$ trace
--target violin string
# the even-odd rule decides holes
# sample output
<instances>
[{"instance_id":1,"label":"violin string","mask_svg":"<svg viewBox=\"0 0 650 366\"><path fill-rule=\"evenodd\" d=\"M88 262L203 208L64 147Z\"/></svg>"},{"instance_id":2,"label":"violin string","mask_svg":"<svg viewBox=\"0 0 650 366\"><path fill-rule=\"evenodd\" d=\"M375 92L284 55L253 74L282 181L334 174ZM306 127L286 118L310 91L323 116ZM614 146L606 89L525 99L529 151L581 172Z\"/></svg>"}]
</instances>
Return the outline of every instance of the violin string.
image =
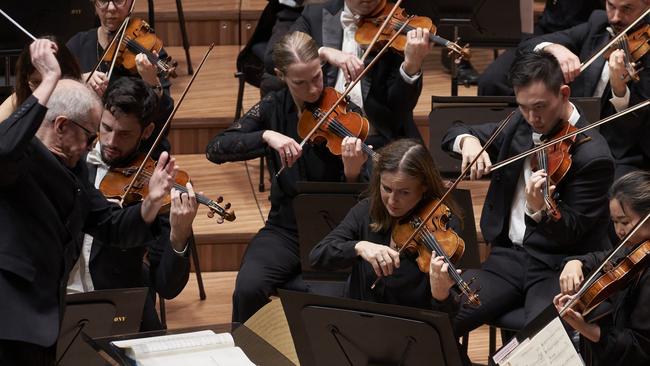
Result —
<instances>
[{"instance_id":1,"label":"violin string","mask_svg":"<svg viewBox=\"0 0 650 366\"><path fill-rule=\"evenodd\" d=\"M123 44L133 51L138 53L142 53L146 55L150 62L155 63L161 70L166 70L168 67L160 58L156 57L152 52L141 45L136 41L127 36L124 37Z\"/></svg>"},{"instance_id":2,"label":"violin string","mask_svg":"<svg viewBox=\"0 0 650 366\"><path fill-rule=\"evenodd\" d=\"M219 209L220 210L224 210L220 205L213 200L205 196L198 193L194 193L198 201L203 204L207 206L212 204L216 205ZM185 193L189 193L187 187L177 184L179 183L175 183L174 182L173 187L174 188ZM140 176L146 179L152 178L151 177L151 173L144 171L143 171Z\"/></svg>"},{"instance_id":3,"label":"violin string","mask_svg":"<svg viewBox=\"0 0 650 366\"><path fill-rule=\"evenodd\" d=\"M336 134L340 137L356 137L342 124L334 117L328 117L328 127ZM377 153L373 150L366 144L362 141L362 149L368 156L373 156ZM323 110L317 109L316 114L320 116Z\"/></svg>"},{"instance_id":4,"label":"violin string","mask_svg":"<svg viewBox=\"0 0 650 366\"><path fill-rule=\"evenodd\" d=\"M442 256L444 260L448 265L448 273L453 280L458 284L461 289L464 285L464 280L460 276L457 271L450 258L447 254L442 248L433 234L428 230L424 230L421 237L429 247L429 249L436 253L437 256Z\"/></svg>"}]
</instances>

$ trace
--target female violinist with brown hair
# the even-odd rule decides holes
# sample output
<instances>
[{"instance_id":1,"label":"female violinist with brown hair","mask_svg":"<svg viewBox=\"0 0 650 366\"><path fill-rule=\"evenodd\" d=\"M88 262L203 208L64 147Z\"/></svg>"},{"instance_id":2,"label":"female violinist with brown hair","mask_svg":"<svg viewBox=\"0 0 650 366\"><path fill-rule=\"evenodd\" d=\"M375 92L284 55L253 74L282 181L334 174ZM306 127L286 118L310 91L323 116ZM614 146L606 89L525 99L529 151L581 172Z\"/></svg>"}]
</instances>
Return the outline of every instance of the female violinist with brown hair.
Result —
<instances>
[{"instance_id":1,"label":"female violinist with brown hair","mask_svg":"<svg viewBox=\"0 0 650 366\"><path fill-rule=\"evenodd\" d=\"M615 295L612 301L613 307L613 324L586 322L581 314L569 308L563 318L567 323L590 341L589 345L593 353L593 359L597 365L646 365L650 363L650 292L650 272L644 267L631 281L629 286ZM650 213L650 171L634 171L618 179L612 186L609 192L610 200L610 214L617 236L621 239L627 235L637 223ZM596 252L568 259L560 276L560 287L562 292L554 298L555 308L561 309L578 289L583 281L585 274L601 264L609 252ZM633 247L650 239L650 223L646 222L625 245ZM640 264L647 268L647 260ZM615 260L622 255L618 255Z\"/></svg>"},{"instance_id":2,"label":"female violinist with brown hair","mask_svg":"<svg viewBox=\"0 0 650 366\"><path fill-rule=\"evenodd\" d=\"M391 235L397 224L418 209L432 200L442 197L445 191L441 177L427 148L411 139L401 139L393 142L379 150L373 168L367 197L354 207L337 227L314 247L310 254L311 265L316 268L326 270L342 269L353 266L346 291L348 297L362 300L454 312L458 304L448 291L454 283L447 272L449 267L438 253L432 255L427 274L420 270L414 256L407 253L401 256ZM377 277L381 278L374 289L370 289ZM448 206L454 207L453 203L447 202Z\"/></svg>"},{"instance_id":3,"label":"female violinist with brown hair","mask_svg":"<svg viewBox=\"0 0 650 366\"><path fill-rule=\"evenodd\" d=\"M271 170L277 172L281 167L285 168L281 174L273 176L270 196L271 207L266 224L249 243L237 277L233 298L233 321L243 322L269 301L269 297L277 288L300 275L300 263L296 220L293 209L293 198L296 194L296 181L309 181L354 182L360 179L363 165L368 157L362 151L361 140L345 137L341 143L342 157L335 155L323 144L308 144L303 147L299 144L298 123L307 106L319 101L323 92L323 76L317 45L309 35L299 32L286 34L274 47L273 56L277 75L288 87L278 91L269 93L240 119L210 142L207 147L207 158L218 165L225 162L247 160L262 156L268 156Z\"/></svg>"},{"instance_id":4,"label":"female violinist with brown hair","mask_svg":"<svg viewBox=\"0 0 650 366\"><path fill-rule=\"evenodd\" d=\"M0 106L0 122L9 117L32 93L35 88L40 84L42 77L31 62L31 58L30 45L26 45L16 61L16 75L15 92L6 99ZM56 58L61 68L61 74L62 78L69 78L79 80L81 76L80 68L74 56L66 46L54 37L43 37L51 40L56 43L57 47Z\"/></svg>"}]
</instances>

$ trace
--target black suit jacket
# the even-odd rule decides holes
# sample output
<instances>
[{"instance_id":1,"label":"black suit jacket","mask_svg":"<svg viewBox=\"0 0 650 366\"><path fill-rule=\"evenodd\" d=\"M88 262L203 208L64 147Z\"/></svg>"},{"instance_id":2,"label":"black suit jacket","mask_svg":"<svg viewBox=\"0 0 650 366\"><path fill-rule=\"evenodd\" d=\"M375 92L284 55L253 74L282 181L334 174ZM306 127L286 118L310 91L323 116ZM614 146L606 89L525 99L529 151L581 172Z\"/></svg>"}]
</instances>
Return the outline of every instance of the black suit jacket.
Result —
<instances>
[{"instance_id":1,"label":"black suit jacket","mask_svg":"<svg viewBox=\"0 0 650 366\"><path fill-rule=\"evenodd\" d=\"M607 192L613 181L614 169L613 161L602 136L592 130L585 134L592 139L576 146L573 154L571 167L556 189L559 194L558 204L562 217L559 221L546 220L538 223L526 216L526 228L523 245L529 254L545 263L551 268L559 269L563 258L569 255L582 254L592 251L608 248L607 227L609 216ZM511 206L524 162L523 159L492 173L491 180L481 217L481 230L486 241L493 245L508 247L513 245L508 237ZM488 149L491 161L498 162L533 147L532 130L519 111ZM451 152L456 137L462 134L470 134L479 138L483 145L497 127L496 123L469 126L459 123L449 129L442 141L442 149ZM583 117L577 123L578 128L587 124Z\"/></svg>"},{"instance_id":2,"label":"black suit jacket","mask_svg":"<svg viewBox=\"0 0 650 366\"><path fill-rule=\"evenodd\" d=\"M364 104L363 108L370 122L377 131L387 142L400 137L409 137L421 139L413 119L413 110L416 105L422 89L422 76L413 84L406 83L400 75L399 68L403 61L401 56L389 51L383 55L373 68L361 81L361 87ZM300 31L311 35L319 46L341 49L343 41L343 31L340 21L340 17L344 4L344 0L334 0L324 4L306 5L302 14L291 27L291 31ZM339 68L327 64L324 68L324 85L334 87ZM372 61L370 56L366 62Z\"/></svg>"},{"instance_id":3,"label":"black suit jacket","mask_svg":"<svg viewBox=\"0 0 650 366\"><path fill-rule=\"evenodd\" d=\"M152 226L153 239L143 242L142 246L131 248L118 248L104 245L99 239L94 239L91 247L90 260L89 266L94 288L98 290L137 287L149 287L150 289L143 313L141 331L162 329L155 307L155 295L159 294L166 299L171 299L177 296L184 288L189 278L189 247L184 256L180 256L174 253L170 241L170 232L169 213L165 213L158 216L157 225ZM94 184L97 167L88 163L90 185ZM146 254L148 265L142 262Z\"/></svg>"},{"instance_id":4,"label":"black suit jacket","mask_svg":"<svg viewBox=\"0 0 650 366\"><path fill-rule=\"evenodd\" d=\"M81 162L73 169L69 169L34 136L45 116L46 110L32 95L19 109L0 125L0 165L3 169L0 179L0 226L2 230L0 237L0 293L4 299L0 316L0 339L22 341L44 346L52 346L57 339L69 271L76 261L79 252L78 237L82 231L90 233L108 245L118 245L126 248L139 245L150 237L148 226L142 219L139 204L123 210L118 209L107 201L93 186L89 185L85 163Z\"/></svg>"},{"instance_id":5,"label":"black suit jacket","mask_svg":"<svg viewBox=\"0 0 650 366\"><path fill-rule=\"evenodd\" d=\"M650 113L646 108L599 127L600 131L607 141L618 165L631 166L639 168L650 168L650 146L647 142L650 135ZM610 37L605 27L609 26L605 11L595 10L587 22L563 31L556 32L531 39L522 43L519 48L520 52L530 51L538 44L542 42L550 42L560 44L566 47L579 57L582 62L586 61L609 41ZM592 97L606 61L604 57L598 57L571 85L571 95L578 97ZM627 82L630 90L630 107L650 98L650 55L646 55L638 61L644 69L640 73L640 82ZM602 98L601 117L605 117L616 113L615 109L609 100L612 96L611 89L608 82ZM627 169L619 173L617 170L617 176L628 170Z\"/></svg>"}]
</instances>

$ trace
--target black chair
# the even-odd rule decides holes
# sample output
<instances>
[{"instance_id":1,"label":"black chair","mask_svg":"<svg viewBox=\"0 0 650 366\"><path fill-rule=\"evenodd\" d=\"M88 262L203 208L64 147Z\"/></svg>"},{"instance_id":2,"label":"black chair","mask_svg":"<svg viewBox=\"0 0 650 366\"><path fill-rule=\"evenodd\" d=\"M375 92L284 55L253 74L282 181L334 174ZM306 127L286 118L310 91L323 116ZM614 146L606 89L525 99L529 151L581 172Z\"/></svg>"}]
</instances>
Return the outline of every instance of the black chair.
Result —
<instances>
[{"instance_id":1,"label":"black chair","mask_svg":"<svg viewBox=\"0 0 650 366\"><path fill-rule=\"evenodd\" d=\"M191 75L193 74L193 69L189 51L190 46L187 33L184 15L182 3L182 0L176 0L176 4L179 24L182 36L182 41L183 47L185 51L186 59L188 67L188 74ZM151 27L155 28L155 21L154 0L148 0L148 13L149 23Z\"/></svg>"},{"instance_id":2,"label":"black chair","mask_svg":"<svg viewBox=\"0 0 650 366\"><path fill-rule=\"evenodd\" d=\"M243 110L243 100L245 84L247 83L259 89L264 71L264 57L266 50L268 41L271 37L273 26L276 21L276 15L280 8L280 5L277 0L269 0L261 15L256 27L251 37L245 46L238 55L236 63L237 70L234 75L239 82L234 121L236 121L242 116ZM260 157L259 183L258 188L261 193L265 191L264 175L265 163L265 157Z\"/></svg>"}]
</instances>

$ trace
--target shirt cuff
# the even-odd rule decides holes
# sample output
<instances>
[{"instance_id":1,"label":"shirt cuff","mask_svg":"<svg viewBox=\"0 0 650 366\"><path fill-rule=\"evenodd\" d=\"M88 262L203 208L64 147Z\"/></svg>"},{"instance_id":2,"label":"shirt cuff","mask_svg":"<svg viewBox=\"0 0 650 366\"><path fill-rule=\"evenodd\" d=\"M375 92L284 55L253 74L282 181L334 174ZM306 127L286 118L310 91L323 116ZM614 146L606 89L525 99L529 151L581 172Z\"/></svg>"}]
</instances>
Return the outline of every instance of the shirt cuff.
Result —
<instances>
[{"instance_id":1,"label":"shirt cuff","mask_svg":"<svg viewBox=\"0 0 650 366\"><path fill-rule=\"evenodd\" d=\"M618 112L619 112L625 109L629 106L630 92L629 88L626 85L626 90L624 96L622 97L618 97L614 94L613 89L611 93L613 97L609 99L609 100L616 110Z\"/></svg>"},{"instance_id":2,"label":"shirt cuff","mask_svg":"<svg viewBox=\"0 0 650 366\"><path fill-rule=\"evenodd\" d=\"M189 246L189 244L187 241L186 244L183 250L181 251L177 251L172 244L172 249L176 255L180 256L181 257L185 257Z\"/></svg>"},{"instance_id":3,"label":"shirt cuff","mask_svg":"<svg viewBox=\"0 0 650 366\"><path fill-rule=\"evenodd\" d=\"M541 51L547 46L553 44L552 42L542 42L540 43L534 47L534 51L536 52L540 52Z\"/></svg>"},{"instance_id":4,"label":"shirt cuff","mask_svg":"<svg viewBox=\"0 0 650 366\"><path fill-rule=\"evenodd\" d=\"M420 78L422 74L421 70L413 76L409 76L404 70L404 67L402 62L399 69L400 73L400 74L403 80L407 83L412 85L412 84L416 83L419 78Z\"/></svg>"},{"instance_id":5,"label":"shirt cuff","mask_svg":"<svg viewBox=\"0 0 650 366\"><path fill-rule=\"evenodd\" d=\"M460 154L462 153L462 150L460 144L463 138L468 136L470 137L474 137L473 135L469 134L461 134L455 138L452 149L453 152Z\"/></svg>"},{"instance_id":6,"label":"shirt cuff","mask_svg":"<svg viewBox=\"0 0 650 366\"><path fill-rule=\"evenodd\" d=\"M529 205L525 204L525 214L538 223L541 222L544 217L544 209L540 210L536 212L532 212L528 206Z\"/></svg>"}]
</instances>

